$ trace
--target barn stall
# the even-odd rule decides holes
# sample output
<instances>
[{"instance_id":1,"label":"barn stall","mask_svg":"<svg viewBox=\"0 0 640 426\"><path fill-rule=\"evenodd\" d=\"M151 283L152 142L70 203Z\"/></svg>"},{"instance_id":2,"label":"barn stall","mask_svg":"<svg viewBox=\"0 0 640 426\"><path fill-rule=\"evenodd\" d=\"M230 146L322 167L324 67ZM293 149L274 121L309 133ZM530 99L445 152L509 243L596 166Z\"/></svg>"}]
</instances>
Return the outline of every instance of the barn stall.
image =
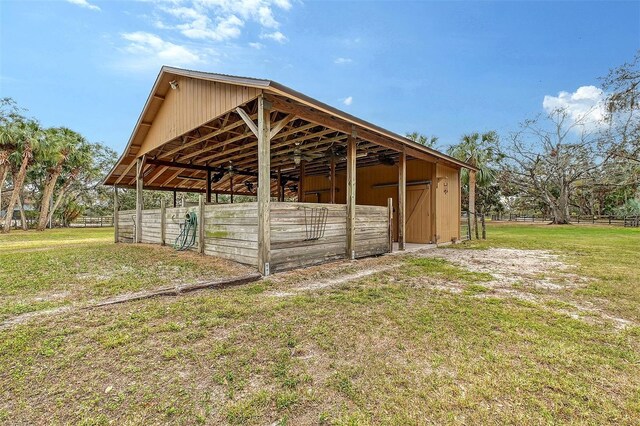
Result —
<instances>
[{"instance_id":1,"label":"barn stall","mask_svg":"<svg viewBox=\"0 0 640 426\"><path fill-rule=\"evenodd\" d=\"M124 153L104 182L117 188L136 188L136 210L118 211L116 190L116 242L174 244L209 255L226 258L256 267L262 274L339 259L378 255L395 249L404 250L407 244L441 244L460 240L460 215L461 205L460 170L467 167L473 180L476 170L470 165L331 107L273 81L223 75L163 67L157 79ZM174 191L174 206L144 210L142 193L145 189ZM177 192L202 193L198 206L178 207L175 201ZM231 202L224 204L215 202L221 193ZM474 185L470 185L470 207L474 201ZM238 196L256 201L234 203Z\"/></svg>"}]
</instances>

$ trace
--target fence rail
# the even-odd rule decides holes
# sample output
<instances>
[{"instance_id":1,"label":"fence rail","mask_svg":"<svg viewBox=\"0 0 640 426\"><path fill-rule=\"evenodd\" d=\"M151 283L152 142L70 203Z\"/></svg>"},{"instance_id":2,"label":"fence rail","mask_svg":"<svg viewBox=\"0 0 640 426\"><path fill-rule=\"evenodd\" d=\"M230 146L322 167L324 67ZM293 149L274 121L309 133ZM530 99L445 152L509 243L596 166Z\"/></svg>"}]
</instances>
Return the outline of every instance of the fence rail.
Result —
<instances>
[{"instance_id":1,"label":"fence rail","mask_svg":"<svg viewBox=\"0 0 640 426\"><path fill-rule=\"evenodd\" d=\"M630 216L598 215L573 215L569 218L571 223L584 224L594 224L618 226L631 227L640 227L640 215ZM550 222L554 219L551 216L543 215L514 214L502 215L497 215L495 214L490 216L492 221L502 221L539 223Z\"/></svg>"},{"instance_id":2,"label":"fence rail","mask_svg":"<svg viewBox=\"0 0 640 426\"><path fill-rule=\"evenodd\" d=\"M113 227L113 216L103 216L95 217L81 216L72 221L69 225L71 227Z\"/></svg>"}]
</instances>

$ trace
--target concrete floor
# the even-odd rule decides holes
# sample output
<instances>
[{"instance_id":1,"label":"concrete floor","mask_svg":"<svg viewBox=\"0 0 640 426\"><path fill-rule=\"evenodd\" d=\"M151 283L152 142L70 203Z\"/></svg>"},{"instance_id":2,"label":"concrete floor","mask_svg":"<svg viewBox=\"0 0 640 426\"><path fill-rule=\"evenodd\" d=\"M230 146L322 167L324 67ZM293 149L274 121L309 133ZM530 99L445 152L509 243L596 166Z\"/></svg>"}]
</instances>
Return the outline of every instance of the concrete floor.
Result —
<instances>
[{"instance_id":1,"label":"concrete floor","mask_svg":"<svg viewBox=\"0 0 640 426\"><path fill-rule=\"evenodd\" d=\"M397 242L393 242L393 250L392 254L412 252L424 249L435 248L438 246L435 244L428 244L406 243L405 246L405 250L403 251L399 251Z\"/></svg>"}]
</instances>

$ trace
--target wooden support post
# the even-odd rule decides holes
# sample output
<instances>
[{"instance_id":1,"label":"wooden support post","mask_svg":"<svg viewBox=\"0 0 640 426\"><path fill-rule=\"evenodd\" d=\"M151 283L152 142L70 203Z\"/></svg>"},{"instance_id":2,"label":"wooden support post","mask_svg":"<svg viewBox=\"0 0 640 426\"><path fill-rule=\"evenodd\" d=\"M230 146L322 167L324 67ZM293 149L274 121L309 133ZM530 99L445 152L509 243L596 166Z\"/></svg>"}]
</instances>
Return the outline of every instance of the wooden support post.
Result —
<instances>
[{"instance_id":1,"label":"wooden support post","mask_svg":"<svg viewBox=\"0 0 640 426\"><path fill-rule=\"evenodd\" d=\"M469 201L468 205L470 215L473 215L471 222L470 236L476 233L476 217L475 213L476 183L476 172L473 170L469 170Z\"/></svg>"},{"instance_id":2,"label":"wooden support post","mask_svg":"<svg viewBox=\"0 0 640 426\"><path fill-rule=\"evenodd\" d=\"M400 154L398 168L398 247L400 251L405 250L405 240L406 218L406 154L403 150Z\"/></svg>"},{"instance_id":3,"label":"wooden support post","mask_svg":"<svg viewBox=\"0 0 640 426\"><path fill-rule=\"evenodd\" d=\"M114 207L113 221L114 229L114 242L117 243L119 242L119 209L118 190L116 186L113 187L114 191L114 197L113 201Z\"/></svg>"},{"instance_id":4,"label":"wooden support post","mask_svg":"<svg viewBox=\"0 0 640 426\"><path fill-rule=\"evenodd\" d=\"M393 200L392 198L388 198L387 206L388 210L388 241L389 247L387 252L392 253L393 249L393 242L394 238L393 233Z\"/></svg>"},{"instance_id":5,"label":"wooden support post","mask_svg":"<svg viewBox=\"0 0 640 426\"><path fill-rule=\"evenodd\" d=\"M160 235L161 245L165 246L166 242L166 202L163 198L160 203Z\"/></svg>"},{"instance_id":6,"label":"wooden support post","mask_svg":"<svg viewBox=\"0 0 640 426\"><path fill-rule=\"evenodd\" d=\"M332 155L330 163L330 183L331 187L330 194L330 202L331 204L335 204L336 183L336 179L335 166L336 168L335 159L333 155Z\"/></svg>"},{"instance_id":7,"label":"wooden support post","mask_svg":"<svg viewBox=\"0 0 640 426\"><path fill-rule=\"evenodd\" d=\"M197 219L198 235L198 249L200 254L204 254L205 238L205 209L204 198L203 194L199 194L199 211Z\"/></svg>"},{"instance_id":8,"label":"wooden support post","mask_svg":"<svg viewBox=\"0 0 640 426\"><path fill-rule=\"evenodd\" d=\"M346 210L346 229L347 233L346 250L346 255L348 259L355 259L355 221L356 199L356 159L356 143L355 134L351 134L347 140L347 177Z\"/></svg>"},{"instance_id":9,"label":"wooden support post","mask_svg":"<svg viewBox=\"0 0 640 426\"><path fill-rule=\"evenodd\" d=\"M217 204L219 203L218 194L216 191L215 196L215 203Z\"/></svg>"},{"instance_id":10,"label":"wooden support post","mask_svg":"<svg viewBox=\"0 0 640 426\"><path fill-rule=\"evenodd\" d=\"M305 170L306 166L306 162L305 160L301 160L300 165L300 173L298 185L298 202L304 202L305 197L304 188L304 176L306 172Z\"/></svg>"},{"instance_id":11,"label":"wooden support post","mask_svg":"<svg viewBox=\"0 0 640 426\"><path fill-rule=\"evenodd\" d=\"M135 242L140 243L142 239L142 221L143 199L143 173L144 161L143 157L139 157L136 161L136 212L135 235Z\"/></svg>"},{"instance_id":12,"label":"wooden support post","mask_svg":"<svg viewBox=\"0 0 640 426\"><path fill-rule=\"evenodd\" d=\"M206 199L207 203L210 203L211 201L211 170L207 170L206 175L208 176L206 177L207 181L205 187L206 195Z\"/></svg>"},{"instance_id":13,"label":"wooden support post","mask_svg":"<svg viewBox=\"0 0 640 426\"><path fill-rule=\"evenodd\" d=\"M173 193L173 207L176 208L177 206L177 191L174 190Z\"/></svg>"},{"instance_id":14,"label":"wooden support post","mask_svg":"<svg viewBox=\"0 0 640 426\"><path fill-rule=\"evenodd\" d=\"M270 243L271 239L270 228L270 166L270 113L271 105L261 94L258 98L258 187L257 191L258 213L258 270L262 275L267 276L270 274Z\"/></svg>"},{"instance_id":15,"label":"wooden support post","mask_svg":"<svg viewBox=\"0 0 640 426\"><path fill-rule=\"evenodd\" d=\"M279 201L283 201L281 198L282 188L282 184L281 167L278 167L277 172L277 200Z\"/></svg>"}]
</instances>

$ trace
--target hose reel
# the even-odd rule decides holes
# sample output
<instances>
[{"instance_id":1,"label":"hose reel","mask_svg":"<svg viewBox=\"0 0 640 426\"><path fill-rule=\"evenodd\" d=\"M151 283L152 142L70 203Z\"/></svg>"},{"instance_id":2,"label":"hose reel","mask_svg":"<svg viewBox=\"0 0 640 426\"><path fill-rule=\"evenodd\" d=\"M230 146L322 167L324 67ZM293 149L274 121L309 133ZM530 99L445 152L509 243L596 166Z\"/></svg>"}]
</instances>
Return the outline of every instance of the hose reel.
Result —
<instances>
[{"instance_id":1,"label":"hose reel","mask_svg":"<svg viewBox=\"0 0 640 426\"><path fill-rule=\"evenodd\" d=\"M173 247L178 251L182 251L187 250L195 245L198 222L196 212L187 212L183 223L180 223L180 232L174 243Z\"/></svg>"}]
</instances>

